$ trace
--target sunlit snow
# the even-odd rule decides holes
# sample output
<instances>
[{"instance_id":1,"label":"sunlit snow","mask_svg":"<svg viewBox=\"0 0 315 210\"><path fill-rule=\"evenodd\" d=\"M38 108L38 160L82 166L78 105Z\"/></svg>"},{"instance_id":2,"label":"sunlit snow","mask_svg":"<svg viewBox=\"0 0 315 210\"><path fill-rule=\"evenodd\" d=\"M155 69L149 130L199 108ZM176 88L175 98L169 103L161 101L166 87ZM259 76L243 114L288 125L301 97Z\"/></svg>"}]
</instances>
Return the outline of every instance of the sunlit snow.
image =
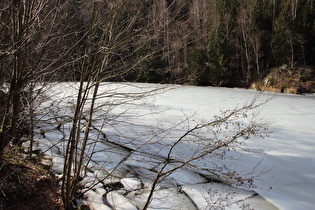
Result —
<instances>
[{"instance_id":1,"label":"sunlit snow","mask_svg":"<svg viewBox=\"0 0 315 210\"><path fill-rule=\"evenodd\" d=\"M97 139L87 151L94 149L93 160L86 165L91 169L91 176L87 177L85 181L96 185L97 181L91 179L102 180L102 184L85 194L85 202L96 209L138 209L143 205L153 178L167 155L169 144L195 124L208 121L215 115L220 115L220 110L231 109L240 107L257 95L258 91L232 88L201 87L132 83L104 83L100 89L101 96L97 103L98 107L95 113L93 125L103 132L111 142L106 142L103 136L98 132L92 132L90 138ZM314 209L315 201L315 95L294 95L265 92L260 97L260 101L269 100L259 110L259 117L269 122L269 129L270 135L263 139L255 138L248 140L246 144L241 146L247 150L231 151L223 161L230 169L245 175L253 170L257 176L254 180L255 188L249 189L244 187L228 186L222 183L209 183L202 175L202 171L188 167L184 167L176 171L159 184L149 207L153 209L169 208L192 209L209 209L222 204L227 209L246 209L248 204L256 209ZM75 94L74 84L61 83L55 86L48 91L50 98L42 104L43 111L41 119L47 119L38 127L45 130L45 136L38 134L37 139L39 146L52 161L54 165L52 169L58 173L62 172L63 165L62 153L65 147L61 140L66 139L71 125L71 117ZM185 142L174 149L172 158L179 160L193 154L200 147L193 142ZM206 166L210 169L214 167L211 159L203 159L195 164ZM122 190L110 190L100 187L120 183ZM148 97L141 97L141 92L148 92ZM50 110L54 109L57 116L51 116ZM122 144L135 151L130 151L118 144ZM116 168L117 162L124 162ZM159 88L154 93L150 91ZM55 128L60 124L60 130ZM131 97L136 93L137 98Z\"/></svg>"}]
</instances>

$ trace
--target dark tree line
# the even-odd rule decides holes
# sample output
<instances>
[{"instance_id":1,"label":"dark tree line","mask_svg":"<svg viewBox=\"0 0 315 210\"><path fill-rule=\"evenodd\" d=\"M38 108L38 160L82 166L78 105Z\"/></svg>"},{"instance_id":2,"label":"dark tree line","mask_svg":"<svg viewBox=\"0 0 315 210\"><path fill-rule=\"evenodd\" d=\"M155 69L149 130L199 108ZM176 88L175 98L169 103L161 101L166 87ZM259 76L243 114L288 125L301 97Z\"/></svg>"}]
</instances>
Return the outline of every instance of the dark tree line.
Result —
<instances>
[{"instance_id":1,"label":"dark tree line","mask_svg":"<svg viewBox=\"0 0 315 210\"><path fill-rule=\"evenodd\" d=\"M150 41L143 50L157 53L141 67L132 78L142 81L184 83L200 85L247 85L254 80L265 74L269 68L286 64L290 67L312 65L314 64L314 38L315 32L314 17L314 0L192 0L160 1L147 1L145 21L152 24L146 35Z\"/></svg>"},{"instance_id":2,"label":"dark tree line","mask_svg":"<svg viewBox=\"0 0 315 210\"><path fill-rule=\"evenodd\" d=\"M124 26L125 17L137 17L132 27L135 34L125 35L133 38L131 42L125 44L113 58L113 69L119 65L124 68L124 64L120 62L124 57L124 63L138 59L151 53L152 55L139 65L130 73L110 78L116 81L131 81L177 83L225 86L246 85L265 74L270 68L286 64L288 67L314 65L313 59L315 55L314 44L315 27L314 0L225 0L221 1L213 0L147 0L140 4L136 1L124 1L127 6L125 11L121 11L119 16L115 16L117 23L116 30ZM88 22L84 17L88 17L89 3L78 1L70 1L67 20L73 25L63 32L78 34L88 30ZM105 18L112 2L108 1L104 5L103 12L99 15ZM74 65L72 69L65 68L63 75L68 75L78 70ZM72 57L82 56L82 49L78 48ZM134 50L138 49L131 57L129 52Z\"/></svg>"},{"instance_id":3,"label":"dark tree line","mask_svg":"<svg viewBox=\"0 0 315 210\"><path fill-rule=\"evenodd\" d=\"M126 6L112 18L117 22L111 26L117 31L127 26L126 17L134 18L135 23L125 36L132 39L123 46L117 46L116 56L112 56L113 66L107 68L112 69L120 65L123 69L126 62L137 59L152 53L151 57L147 59L132 72L112 79L117 81L126 80L133 81L181 83L203 85L238 85L245 82L247 84L263 74L269 68L286 64L290 66L300 66L313 65L315 53L314 46L315 27L314 0L167 0L148 0L140 2L133 0L123 1ZM79 61L84 55L84 43L87 39L86 34L89 29L89 16L91 12L92 2L76 0L51 0L45 1L46 6L42 8L40 13L33 13L38 16L43 15L43 22L37 23L38 27L32 27L37 37L31 37L34 41L28 43L27 49L31 50L36 47L36 55L33 51L27 59L34 60L34 66L48 62L54 63L53 67L58 68L60 77L53 78L56 80L78 78ZM13 31L10 22L19 24L26 20L19 16L22 22L14 21L12 14L17 11L12 10L12 5L22 4L23 1L2 1L1 6L2 39L1 50L2 70L12 57L8 56L12 52L13 43L18 43L19 36L24 35ZM107 18L114 1L104 1L102 10L99 15L106 21L113 23ZM69 53L56 62L54 55L63 53L71 48ZM44 53L52 56L44 59L43 53L40 49L55 41L53 47L45 47ZM34 25L37 19L33 17L28 24ZM58 13L53 17L54 8L58 8ZM131 57L129 53L137 49ZM33 11L40 9L32 7ZM53 36L57 31L59 36ZM41 42L41 47L36 43ZM101 29L97 33L102 34Z\"/></svg>"}]
</instances>

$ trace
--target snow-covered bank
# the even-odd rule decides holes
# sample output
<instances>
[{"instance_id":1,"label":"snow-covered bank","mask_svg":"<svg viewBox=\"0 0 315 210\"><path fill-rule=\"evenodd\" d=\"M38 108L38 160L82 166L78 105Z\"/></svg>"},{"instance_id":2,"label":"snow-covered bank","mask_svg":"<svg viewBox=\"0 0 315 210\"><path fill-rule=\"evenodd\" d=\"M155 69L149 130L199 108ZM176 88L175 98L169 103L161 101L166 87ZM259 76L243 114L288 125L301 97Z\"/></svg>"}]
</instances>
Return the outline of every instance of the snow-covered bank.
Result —
<instances>
[{"instance_id":1,"label":"snow-covered bank","mask_svg":"<svg viewBox=\"0 0 315 210\"><path fill-rule=\"evenodd\" d=\"M253 160L260 161L268 167L272 169L269 173L263 175L256 183L258 187L255 191L281 209L313 209L315 202L314 198L315 192L315 155L314 151L315 147L315 95L274 94L266 91L263 95L273 97L263 108L261 115L274 119L271 125L276 131L269 137L263 140L247 142L250 149L264 149L264 153L243 154L243 161L239 161L235 167L241 169L246 167L248 160ZM184 110L189 110L198 109L197 114L201 117L208 113L213 114L219 107L224 108L229 108L240 104L252 97L258 92L249 90L206 87L183 87L176 90L164 94L163 101L159 101L162 104L176 103L174 107L179 106ZM266 190L269 185L272 189Z\"/></svg>"},{"instance_id":2,"label":"snow-covered bank","mask_svg":"<svg viewBox=\"0 0 315 210\"><path fill-rule=\"evenodd\" d=\"M151 84L124 84L104 83L101 89L104 97L98 101L99 109L95 115L94 125L102 129L108 139L135 149L145 143L141 151L130 154L128 150L105 142L102 138L95 145L96 152L89 164L90 172L84 180L86 185L95 181L95 177L102 181L101 185L96 185L87 201L92 202L94 197L94 205L105 207L104 203L108 203L111 207L122 204L128 205L120 208L131 209L131 206L139 207L148 193L145 189L150 186L152 179L155 175L154 168L159 167L165 154L165 147L170 139L177 137L187 130L187 123L175 129L167 129L189 117L189 123L200 122L219 114L221 109L230 109L237 106L241 106L255 96L258 92L250 90L207 87L173 86L167 91L163 91L159 94L136 100L129 99L126 93L146 91L167 86ZM255 191L280 209L311 209L315 202L313 198L315 191L315 168L314 163L315 157L313 153L315 146L315 95L294 95L263 93L262 98L273 97L261 110L261 116L269 119L274 118L271 129L275 131L271 136L264 139L253 139L246 144L251 153L239 151L230 153L238 160L226 160L235 171L245 174L257 165L257 172L271 169L268 173L262 174L255 182L256 186ZM188 168L183 168L166 179L158 188L155 199L150 207L158 206L162 203L166 209L180 204L189 210L193 206L206 209L219 203L234 208L244 208L250 200L252 207L260 203L260 209L272 208L268 202L253 196L254 192L240 190L236 193L234 188L230 189L230 201L226 203L225 187L220 188L219 197L225 200L212 200L211 189L218 189L217 185L210 189L205 180L198 175L199 171ZM62 171L62 159L60 155L64 147L62 142L55 144L67 135L70 127L71 119L64 116L70 116L73 109L73 98L75 91L70 87L74 85L63 83L50 90L51 100L44 103L41 119L46 119L39 128L45 131L45 138L39 135L40 145L44 151L52 145L57 144L45 154L51 154L55 171ZM120 191L111 188L104 199L104 186L110 186L121 182ZM106 172L111 171L121 160L130 155L116 170L114 174L104 179ZM246 198L246 202L235 206L232 199L241 200ZM187 152L184 146L176 151L179 156ZM119 106L105 106L107 102L115 103L124 102ZM95 138L99 132L92 132L91 138ZM120 93L115 97L110 97L112 92ZM212 164L206 159L202 164ZM50 110L54 110L56 116L52 116ZM179 199L165 199L170 197Z\"/></svg>"}]
</instances>

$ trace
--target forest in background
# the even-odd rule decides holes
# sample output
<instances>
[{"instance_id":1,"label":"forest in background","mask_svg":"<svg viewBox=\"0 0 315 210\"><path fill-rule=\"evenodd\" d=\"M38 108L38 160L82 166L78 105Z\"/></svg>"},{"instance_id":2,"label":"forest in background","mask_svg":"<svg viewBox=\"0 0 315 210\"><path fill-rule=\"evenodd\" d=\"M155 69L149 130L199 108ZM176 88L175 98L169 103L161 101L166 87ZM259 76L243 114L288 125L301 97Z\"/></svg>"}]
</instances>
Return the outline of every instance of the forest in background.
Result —
<instances>
[{"instance_id":1,"label":"forest in background","mask_svg":"<svg viewBox=\"0 0 315 210\"><path fill-rule=\"evenodd\" d=\"M192 1L181 0L177 1L145 1L141 12L143 19L152 26L139 36L146 41L141 50L145 52L156 52L153 56L138 68L128 79L133 79L137 81L183 83L197 85L236 86L245 86L264 76L274 67L285 65L289 67L314 65L315 46L314 1L304 0L219 0L198 0Z\"/></svg>"},{"instance_id":2,"label":"forest in background","mask_svg":"<svg viewBox=\"0 0 315 210\"><path fill-rule=\"evenodd\" d=\"M132 43L128 46L129 50L138 49L133 56L140 57L152 53L150 57L136 67L134 71L114 80L119 81L123 80L132 81L149 82L180 83L196 85L233 86L246 86L260 77L265 76L272 67L281 66L285 64L290 67L314 65L315 49L314 0L265 0L261 1L253 0L176 0L161 1L153 0L143 1L139 5L138 1L128 1L126 11L122 11L117 21L123 23L126 18L137 16L137 23L133 25L133 31L140 30L132 39ZM88 11L84 4L75 1L71 6L73 11ZM77 19L73 19L73 23L81 27L85 25L83 20L84 14L78 13Z\"/></svg>"},{"instance_id":3,"label":"forest in background","mask_svg":"<svg viewBox=\"0 0 315 210\"><path fill-rule=\"evenodd\" d=\"M98 14L101 26L95 31L90 44L95 46L90 50L96 54L99 49L111 51L110 60L107 64L107 73L117 69L129 69L123 74L114 74L106 81L129 81L224 86L247 86L258 78L265 77L270 69L284 65L291 67L312 66L315 61L315 9L313 0L148 0L140 2L136 0L127 0L113 1L109 0L102 3L102 9ZM45 69L54 72L55 77L45 75L45 79L62 80L79 79L80 62L84 57L93 4L91 1L68 0L50 0L46 1L37 18L27 20L23 19L15 24L22 24L20 29L12 30L11 25L15 22L9 1L1 1L1 68L2 80L9 77L13 64L13 55L22 49L28 58L18 59L24 69L32 69L32 77ZM116 41L112 45L105 42L111 36L115 36ZM102 48L97 40L102 36L107 38L103 39ZM136 60L141 60L137 65L129 66ZM107 34L103 33L106 26Z\"/></svg>"}]
</instances>

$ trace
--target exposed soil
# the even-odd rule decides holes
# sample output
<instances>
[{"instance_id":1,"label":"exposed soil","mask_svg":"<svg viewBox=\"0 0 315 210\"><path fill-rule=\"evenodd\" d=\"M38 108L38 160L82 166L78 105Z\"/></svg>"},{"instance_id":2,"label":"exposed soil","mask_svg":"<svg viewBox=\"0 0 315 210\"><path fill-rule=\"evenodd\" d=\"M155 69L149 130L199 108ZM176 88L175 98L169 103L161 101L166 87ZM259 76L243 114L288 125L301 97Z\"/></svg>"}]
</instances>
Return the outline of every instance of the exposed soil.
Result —
<instances>
[{"instance_id":1,"label":"exposed soil","mask_svg":"<svg viewBox=\"0 0 315 210\"><path fill-rule=\"evenodd\" d=\"M268 73L266 77L263 78L252 84L251 87L253 89L265 91L270 91L288 93L298 94L309 93L315 93L315 67L295 67L289 68L284 66L277 68L273 69Z\"/></svg>"},{"instance_id":2,"label":"exposed soil","mask_svg":"<svg viewBox=\"0 0 315 210\"><path fill-rule=\"evenodd\" d=\"M63 209L60 193L60 189L58 185L56 177L49 171L49 167L40 163L39 156L32 159L26 158L26 155L21 151L15 148L11 149L5 153L3 160L0 164L0 209L7 210L54 210Z\"/></svg>"}]
</instances>

